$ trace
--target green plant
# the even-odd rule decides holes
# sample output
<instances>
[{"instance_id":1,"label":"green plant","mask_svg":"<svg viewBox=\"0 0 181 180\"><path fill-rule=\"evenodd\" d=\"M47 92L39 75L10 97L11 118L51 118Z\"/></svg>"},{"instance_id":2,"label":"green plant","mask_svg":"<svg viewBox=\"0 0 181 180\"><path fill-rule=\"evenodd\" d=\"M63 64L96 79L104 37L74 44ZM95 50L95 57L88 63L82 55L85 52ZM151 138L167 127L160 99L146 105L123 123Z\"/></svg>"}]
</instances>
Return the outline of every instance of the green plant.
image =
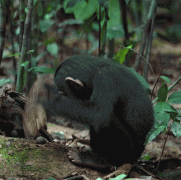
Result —
<instances>
[{"instance_id":1,"label":"green plant","mask_svg":"<svg viewBox=\"0 0 181 180\"><path fill-rule=\"evenodd\" d=\"M113 1L105 0L107 1L95 0L91 0L87 1L83 0L76 1L70 0L65 0L63 4L63 7L66 13L73 13L76 19L77 20L82 23L81 24L83 29L86 34L92 33L94 31L99 31L99 51L100 55L104 55L105 53L106 37L109 41L110 40L117 37L124 37L124 32L123 28L121 24L120 8L119 1L117 0ZM91 41L94 40L90 37L92 36L87 35L88 38L93 44L94 49L98 47L95 45L96 41ZM100 49L101 45L102 42L102 49ZM88 52L92 52L93 48L91 51Z\"/></svg>"},{"instance_id":2,"label":"green plant","mask_svg":"<svg viewBox=\"0 0 181 180\"><path fill-rule=\"evenodd\" d=\"M164 76L160 76L160 77L162 80L162 88L161 86L158 92L158 97L154 100L155 106L154 105L155 118L155 122L154 127L150 133L149 133L147 141L148 142L155 138L156 136L162 132L167 132L169 127L173 133L176 137L180 137L181 135L181 130L180 132L181 127L180 123L181 119L181 111L176 109L173 105L174 104L181 104L181 91L175 92L170 95L168 94L171 89L175 86L181 78L178 79L172 86L168 87L166 83L170 83L170 79ZM169 123L171 119L172 121L173 122Z\"/></svg>"},{"instance_id":3,"label":"green plant","mask_svg":"<svg viewBox=\"0 0 181 180\"><path fill-rule=\"evenodd\" d=\"M110 178L110 180L118 180L123 179L128 176L125 174L122 174L118 175L118 176L114 178ZM95 180L102 180L102 178L98 178Z\"/></svg>"}]
</instances>

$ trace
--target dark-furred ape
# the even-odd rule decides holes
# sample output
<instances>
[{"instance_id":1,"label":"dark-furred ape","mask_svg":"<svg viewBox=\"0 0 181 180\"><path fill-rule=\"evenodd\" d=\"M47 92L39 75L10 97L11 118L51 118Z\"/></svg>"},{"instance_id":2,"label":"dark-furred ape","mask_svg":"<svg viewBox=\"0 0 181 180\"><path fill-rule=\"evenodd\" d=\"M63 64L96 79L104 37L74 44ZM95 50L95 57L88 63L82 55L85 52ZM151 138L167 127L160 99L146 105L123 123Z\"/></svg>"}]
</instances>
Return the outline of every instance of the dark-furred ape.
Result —
<instances>
[{"instance_id":1,"label":"dark-furred ape","mask_svg":"<svg viewBox=\"0 0 181 180\"><path fill-rule=\"evenodd\" d=\"M44 103L44 105L48 111L54 115L61 115L76 121L87 124L90 129L90 145L92 150L92 154L104 160L110 164L117 166L119 166L125 163L133 163L140 157L144 149L145 138L152 127L154 120L152 103L148 96L148 94L140 83L138 79L132 74L128 68L122 65L106 59L85 55L78 55L69 58L59 65L55 74L55 83L60 91L65 95L56 94L53 101ZM83 85L83 89L76 90L76 88L72 88L66 79L68 77L80 81ZM88 160L86 164L85 153L84 151L84 156L79 153L79 159L85 160L83 164L84 165L89 165ZM76 159L73 163L81 164Z\"/></svg>"}]
</instances>

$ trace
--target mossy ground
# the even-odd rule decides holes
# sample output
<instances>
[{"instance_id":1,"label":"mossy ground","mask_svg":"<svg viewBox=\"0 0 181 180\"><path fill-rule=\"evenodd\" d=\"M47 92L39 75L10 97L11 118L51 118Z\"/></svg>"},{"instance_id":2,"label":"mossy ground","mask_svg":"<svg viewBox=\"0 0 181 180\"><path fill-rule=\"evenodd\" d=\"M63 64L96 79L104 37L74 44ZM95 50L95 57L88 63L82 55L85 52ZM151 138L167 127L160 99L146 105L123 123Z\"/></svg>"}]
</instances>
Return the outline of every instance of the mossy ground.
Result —
<instances>
[{"instance_id":1,"label":"mossy ground","mask_svg":"<svg viewBox=\"0 0 181 180\"><path fill-rule=\"evenodd\" d=\"M39 145L32 141L23 139L15 138L11 138L0 136L0 179L6 179L10 177L16 178L16 177L24 180L31 179L48 179L48 178L57 180L62 179L65 177L79 175L83 174L92 179L97 179L98 177L102 177L106 173L100 173L96 171L79 167L72 164L69 160L67 154L67 150L59 141L58 143L54 142L49 142L43 145Z\"/></svg>"},{"instance_id":2,"label":"mossy ground","mask_svg":"<svg viewBox=\"0 0 181 180\"><path fill-rule=\"evenodd\" d=\"M54 143L48 143L44 145L40 145L34 144L36 143L32 141L28 141L24 139L16 139L12 140L12 138L4 138L2 135L0 138L0 177L2 178L6 178L10 176L17 177L25 177L32 178L30 177L41 179L46 178L53 177L57 179L61 178L67 175L67 173L71 171L70 170L69 166L71 165L67 158L67 153L65 149L60 147L58 144Z\"/></svg>"}]
</instances>

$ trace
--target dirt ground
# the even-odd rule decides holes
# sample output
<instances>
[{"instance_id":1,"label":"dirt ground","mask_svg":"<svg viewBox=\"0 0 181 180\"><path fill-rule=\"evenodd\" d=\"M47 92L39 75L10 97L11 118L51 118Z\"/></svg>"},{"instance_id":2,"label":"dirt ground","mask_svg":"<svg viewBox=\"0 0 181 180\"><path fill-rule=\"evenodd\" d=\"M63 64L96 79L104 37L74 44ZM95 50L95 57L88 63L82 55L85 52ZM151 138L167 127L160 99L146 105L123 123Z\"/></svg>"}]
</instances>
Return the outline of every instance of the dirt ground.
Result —
<instances>
[{"instance_id":1,"label":"dirt ground","mask_svg":"<svg viewBox=\"0 0 181 180\"><path fill-rule=\"evenodd\" d=\"M58 142L47 142L46 144L42 145L37 144L33 141L23 139L15 138L9 138L0 136L0 150L1 154L0 159L0 176L2 179L6 179L10 177L28 179L47 179L51 177L57 179L62 179L67 176L79 174L84 174L92 177L90 178L95 179L103 175L95 171L87 170L83 168L79 168L75 166L68 160L67 153L67 148L64 146L67 141L63 140L59 140ZM51 134L51 132L61 132L66 139L71 137L68 136L76 131L73 129L54 124L48 123L48 130Z\"/></svg>"},{"instance_id":2,"label":"dirt ground","mask_svg":"<svg viewBox=\"0 0 181 180\"><path fill-rule=\"evenodd\" d=\"M0 179L7 179L11 177L18 179L49 179L47 178L63 179L69 176L82 175L82 174L92 180L102 177L106 174L100 173L96 171L85 168L81 168L74 165L69 161L67 154L67 147L64 145L67 143L67 139L72 139L72 134L79 133L80 136L87 137L88 129L82 125L63 119L58 118L48 123L48 131L51 133L58 133L60 140L51 143L49 142L43 145L36 144L35 141L28 141L24 139L10 138L0 136ZM155 77L150 72L148 79L151 89L152 89L161 69L160 63L161 59L164 66L162 74L170 78L171 80L171 84L180 76L181 44L175 45L156 41L158 42L153 42L152 54L150 63L155 73ZM181 169L180 156L181 158L181 138L170 136L167 141L163 154L163 158L172 159L171 164L164 163L163 171L168 172L176 170L176 175L171 178L175 180L180 179ZM142 156L149 152L156 162L161 155L166 135L160 135L157 139L152 142L148 143ZM12 62L2 61L2 66L7 74L11 74L12 68ZM139 178L141 173L148 176L148 173L146 173L135 171L129 176ZM181 86L180 81L172 92L179 91ZM156 88L155 95L156 97L158 88ZM13 88L11 84L8 85ZM155 176L153 179L157 179ZM169 179L164 177L163 179ZM146 167L142 164L145 169ZM14 77L7 77L10 78Z\"/></svg>"},{"instance_id":3,"label":"dirt ground","mask_svg":"<svg viewBox=\"0 0 181 180\"><path fill-rule=\"evenodd\" d=\"M54 133L59 133L60 135L56 142L48 142L42 145L37 144L33 141L23 139L15 138L8 138L0 135L0 179L7 179L11 177L17 179L46 179L50 178L59 179L65 179L63 178L79 175L83 175L89 179L94 180L99 177L103 177L109 173L102 173L92 170L86 168L82 168L74 165L69 161L67 154L67 146L64 145L68 142L67 139L71 139L73 134L81 138L87 137L88 131L84 126L74 122L59 118L61 121L61 126L53 123L48 123L48 130L51 134ZM163 159L180 159L181 149L181 138L176 138L171 135L168 139L163 155ZM148 143L142 155L144 155L149 152L152 157L156 160L160 157L165 137L165 135L160 135L157 139L152 142ZM175 162L170 166L164 167L166 172L171 170L176 169L181 171L181 164ZM130 176L133 178L138 178L143 174L136 170L132 170ZM145 169L147 167L142 164ZM157 179L155 176L153 179Z\"/></svg>"}]
</instances>

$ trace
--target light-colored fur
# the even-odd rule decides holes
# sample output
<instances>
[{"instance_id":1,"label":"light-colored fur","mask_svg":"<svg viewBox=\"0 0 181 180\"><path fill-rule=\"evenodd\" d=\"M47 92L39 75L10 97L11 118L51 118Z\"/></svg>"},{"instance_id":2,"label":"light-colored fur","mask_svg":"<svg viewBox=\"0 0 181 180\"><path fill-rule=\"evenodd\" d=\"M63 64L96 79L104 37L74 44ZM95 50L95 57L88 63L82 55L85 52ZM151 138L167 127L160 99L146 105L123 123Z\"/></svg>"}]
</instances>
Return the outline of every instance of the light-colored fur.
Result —
<instances>
[{"instance_id":1,"label":"light-colored fur","mask_svg":"<svg viewBox=\"0 0 181 180\"><path fill-rule=\"evenodd\" d=\"M53 93L48 90L45 85L47 84L55 86L54 85L54 78L53 74L46 74L48 75L44 75L36 80L29 92L28 96L28 100L26 105L25 108L23 119L23 127L25 135L26 138L31 139L35 139L39 136L43 136L49 140L50 141L52 141L53 140L51 136L47 131L47 127L46 122L47 122L47 118L50 118L50 115L46 113L45 109L44 108L41 103L38 102L39 99L46 100L46 101L52 98L53 97Z\"/></svg>"}]
</instances>

